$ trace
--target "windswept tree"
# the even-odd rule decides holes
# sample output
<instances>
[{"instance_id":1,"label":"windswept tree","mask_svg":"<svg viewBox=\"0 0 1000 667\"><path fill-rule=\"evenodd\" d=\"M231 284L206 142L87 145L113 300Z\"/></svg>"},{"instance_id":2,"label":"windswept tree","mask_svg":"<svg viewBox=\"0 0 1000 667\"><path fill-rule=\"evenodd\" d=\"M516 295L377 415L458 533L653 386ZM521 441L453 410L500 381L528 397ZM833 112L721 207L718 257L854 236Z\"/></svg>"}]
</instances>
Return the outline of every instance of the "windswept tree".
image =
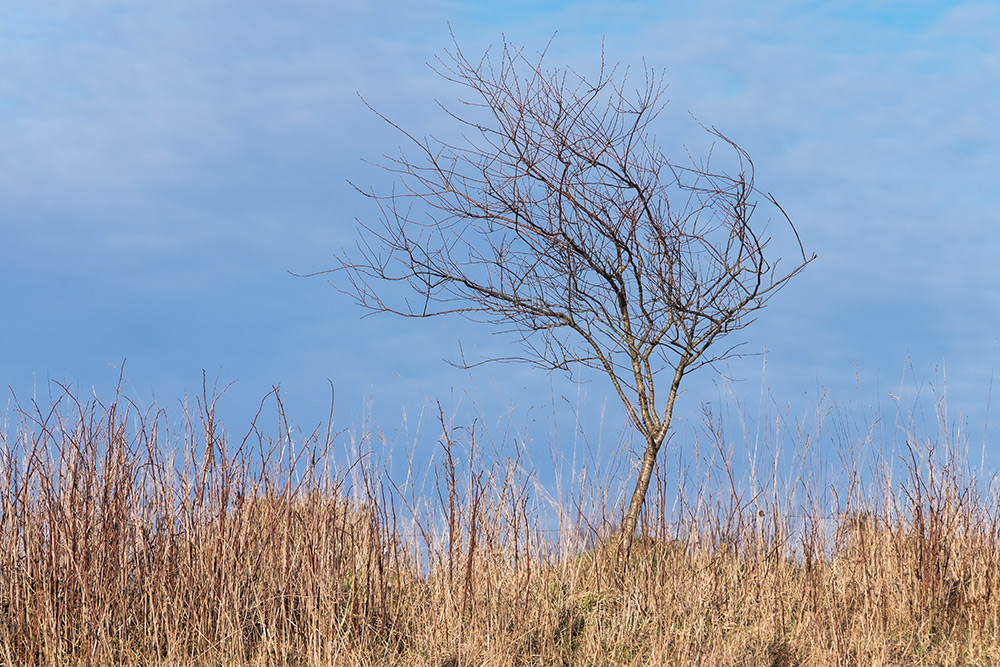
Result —
<instances>
[{"instance_id":1,"label":"windswept tree","mask_svg":"<svg viewBox=\"0 0 1000 667\"><path fill-rule=\"evenodd\" d=\"M659 453L666 441L682 379L692 371L735 354L735 347L722 341L750 324L772 296L816 256L807 257L793 224L771 196L755 188L750 156L714 128L704 128L729 155L730 170L713 170L710 159L673 162L657 148L651 130L663 107L663 78L645 69L639 89L627 88L626 71L606 65L591 80L570 69L546 69L544 52L534 58L505 42L498 53L470 62L457 45L431 69L470 94L455 110L443 109L462 128L461 140L420 139L378 112L412 147L380 165L393 175L397 185L388 193L361 190L379 205L379 222L365 224L357 250L337 260L349 279L339 285L367 309L421 318L454 313L516 333L524 352L517 358L541 367L571 372L583 365L605 374L645 446L622 528L630 544ZM770 251L766 225L753 219L760 201L773 207L798 252L790 265L780 265ZM385 282L403 282L418 296L391 303Z\"/></svg>"}]
</instances>

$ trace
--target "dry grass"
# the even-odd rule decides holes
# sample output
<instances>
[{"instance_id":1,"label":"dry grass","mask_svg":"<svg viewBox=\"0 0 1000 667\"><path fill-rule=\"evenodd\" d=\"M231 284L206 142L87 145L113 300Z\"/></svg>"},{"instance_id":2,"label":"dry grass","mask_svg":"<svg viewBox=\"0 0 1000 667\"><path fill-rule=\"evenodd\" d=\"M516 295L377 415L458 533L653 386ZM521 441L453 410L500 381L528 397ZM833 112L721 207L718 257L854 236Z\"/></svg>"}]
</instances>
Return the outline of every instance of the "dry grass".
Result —
<instances>
[{"instance_id":1,"label":"dry grass","mask_svg":"<svg viewBox=\"0 0 1000 667\"><path fill-rule=\"evenodd\" d=\"M0 663L6 665L645 665L960 665L1000 663L997 499L968 473L955 449L937 434L920 445L904 445L905 464L897 481L879 465L849 468L843 483L830 483L804 468L790 480L741 480L734 471L720 423L708 417L702 436L717 453L703 466L709 482L669 484L661 480L644 519L644 535L626 555L613 535L583 548L568 529L551 539L530 476L508 461L478 465L472 435L461 441L442 423L442 456L428 491L419 494L409 479L396 483L365 454L350 456L335 436L319 431L293 441L286 424L274 440L251 427L249 436L235 443L216 422L214 404L205 396L172 435L163 411L142 411L125 400L79 404L68 390L50 407L16 408L16 432L0 444ZM616 508L577 511L577 527ZM840 429L841 446L858 448L865 444ZM798 446L809 451L820 434L811 433ZM844 460L863 460L856 448Z\"/></svg>"}]
</instances>

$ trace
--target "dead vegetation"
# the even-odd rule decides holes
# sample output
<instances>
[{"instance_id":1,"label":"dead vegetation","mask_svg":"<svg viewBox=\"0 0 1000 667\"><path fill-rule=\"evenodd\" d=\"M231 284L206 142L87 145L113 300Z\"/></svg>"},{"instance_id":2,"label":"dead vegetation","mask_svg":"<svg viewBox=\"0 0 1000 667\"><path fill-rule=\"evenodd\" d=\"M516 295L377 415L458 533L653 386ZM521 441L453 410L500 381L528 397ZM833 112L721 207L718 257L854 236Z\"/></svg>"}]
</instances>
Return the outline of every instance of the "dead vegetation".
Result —
<instances>
[{"instance_id":1,"label":"dead vegetation","mask_svg":"<svg viewBox=\"0 0 1000 667\"><path fill-rule=\"evenodd\" d=\"M208 396L171 433L165 412L139 409L125 399L81 404L67 390L52 406L17 407L15 431L0 442L0 664L9 665L658 665L995 664L999 659L997 591L999 586L997 497L969 474L952 442L908 439L900 478L849 471L846 486L833 493L805 472L789 482L741 483L726 460L713 459L724 485L701 485L679 500L659 481L658 498L644 515L642 536L623 554L607 520L587 546L547 531L528 476L501 461L485 467L471 453L474 439L460 440L445 426L431 488L420 494L322 430L293 440L290 429L270 439L254 428L238 443L219 427ZM710 440L724 435L713 426L701 432Z\"/></svg>"}]
</instances>

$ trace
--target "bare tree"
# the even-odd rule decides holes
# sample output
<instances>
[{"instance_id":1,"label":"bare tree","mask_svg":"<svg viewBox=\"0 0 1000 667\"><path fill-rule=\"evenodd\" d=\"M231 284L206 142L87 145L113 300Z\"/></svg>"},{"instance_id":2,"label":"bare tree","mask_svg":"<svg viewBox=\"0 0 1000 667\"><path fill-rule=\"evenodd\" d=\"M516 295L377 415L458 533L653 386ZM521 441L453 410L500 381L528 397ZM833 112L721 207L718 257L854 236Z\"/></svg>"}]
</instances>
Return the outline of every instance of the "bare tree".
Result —
<instances>
[{"instance_id":1,"label":"bare tree","mask_svg":"<svg viewBox=\"0 0 1000 667\"><path fill-rule=\"evenodd\" d=\"M415 157L403 152L381 165L394 176L399 186L388 194L363 191L380 206L380 225L362 224L365 234L355 254L339 258L338 269L350 277L345 289L365 308L418 318L457 313L516 332L524 349L520 359L544 368L570 371L581 364L606 374L633 424L645 441L645 450L622 526L630 544L658 454L667 437L681 381L691 371L736 354L733 347L720 347L720 339L749 325L772 295L816 257L807 257L794 226L772 197L755 189L750 156L714 128L703 128L732 155L733 174L713 171L708 160L679 165L659 151L649 130L663 108L663 80L646 69L640 89L626 89L626 72L604 65L591 81L569 69L543 70L544 52L534 59L505 42L498 54L471 63L457 45L431 69L471 93L457 112L441 107L465 129L460 143L418 138L372 109L411 142ZM770 255L764 226L751 224L758 199L774 204L802 256L782 270ZM385 281L405 283L420 299L392 304L383 299Z\"/></svg>"}]
</instances>

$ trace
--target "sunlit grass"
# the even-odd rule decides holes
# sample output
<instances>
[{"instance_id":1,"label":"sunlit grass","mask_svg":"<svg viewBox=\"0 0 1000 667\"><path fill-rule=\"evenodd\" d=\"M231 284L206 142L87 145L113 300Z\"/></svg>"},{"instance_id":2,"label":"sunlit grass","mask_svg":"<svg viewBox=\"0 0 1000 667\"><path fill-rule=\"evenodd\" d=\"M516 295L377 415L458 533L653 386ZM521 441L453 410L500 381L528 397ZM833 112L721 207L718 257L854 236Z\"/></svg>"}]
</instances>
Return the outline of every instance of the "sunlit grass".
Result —
<instances>
[{"instance_id":1,"label":"sunlit grass","mask_svg":"<svg viewBox=\"0 0 1000 667\"><path fill-rule=\"evenodd\" d=\"M527 459L484 461L471 453L478 437L441 419L440 455L426 486L393 477L354 441L321 430L292 438L290 427L270 436L253 425L234 438L217 424L212 398L205 396L175 425L158 409L141 410L123 398L80 404L68 390L52 405L17 408L0 445L0 659L4 665L653 665L996 664L1000 659L998 501L990 485L976 479L946 429L924 436L910 432L892 461L880 452L873 424L820 419L813 430L765 428L764 441L794 434L802 441L784 445L802 453L790 472L735 465L732 440L718 419L706 414L694 472L685 477L662 475L648 502L641 536L626 553L613 531L619 507L590 507L571 494L561 509L561 530L553 532ZM807 456L819 441L840 447L837 482L811 468L824 458ZM776 442L740 445L776 455Z\"/></svg>"}]
</instances>

